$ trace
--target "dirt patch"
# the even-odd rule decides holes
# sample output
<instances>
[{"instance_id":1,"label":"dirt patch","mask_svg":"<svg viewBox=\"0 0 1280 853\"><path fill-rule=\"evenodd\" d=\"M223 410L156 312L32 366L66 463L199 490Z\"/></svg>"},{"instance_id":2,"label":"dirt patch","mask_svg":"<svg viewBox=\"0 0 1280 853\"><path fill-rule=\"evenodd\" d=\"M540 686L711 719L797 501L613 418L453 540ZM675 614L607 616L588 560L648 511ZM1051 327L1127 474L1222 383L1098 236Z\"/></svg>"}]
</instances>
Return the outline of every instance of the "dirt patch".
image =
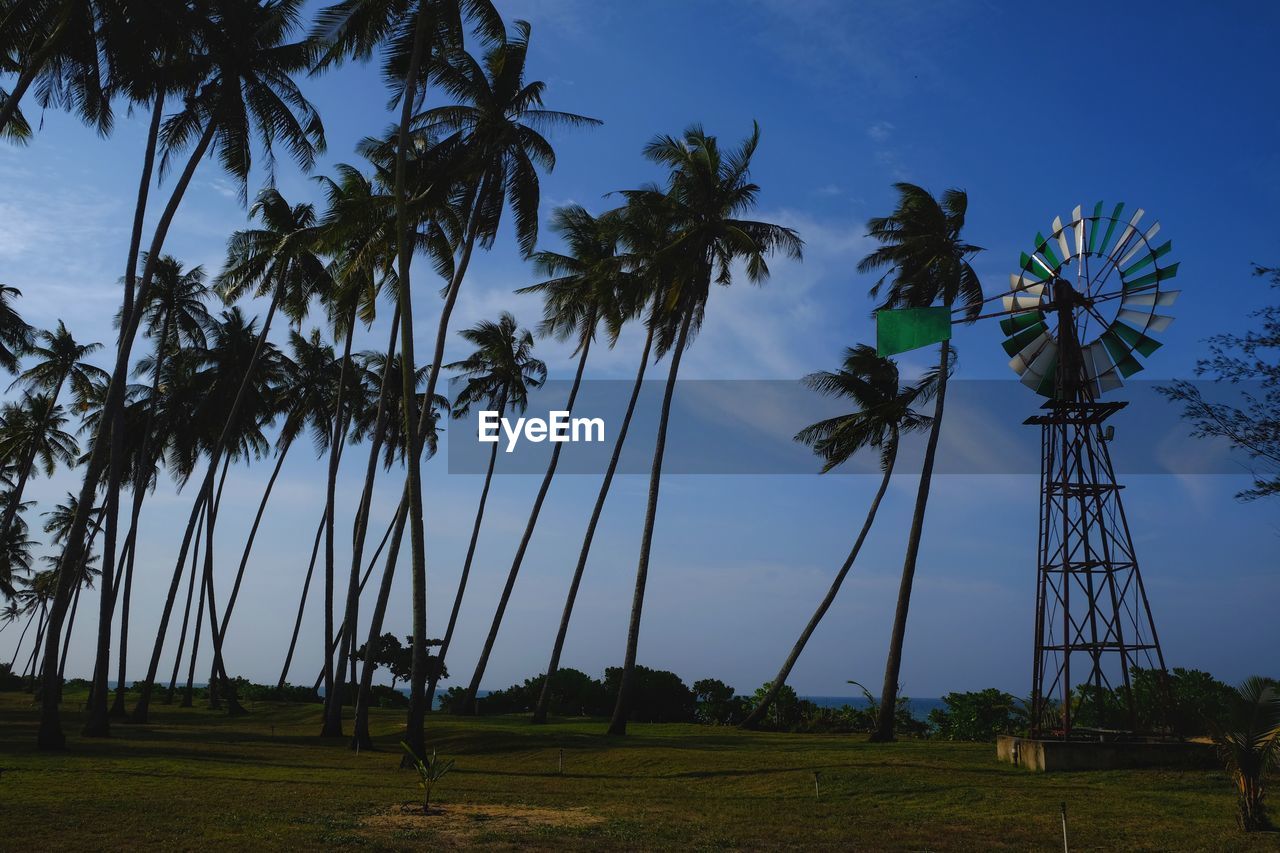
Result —
<instances>
[{"instance_id":1,"label":"dirt patch","mask_svg":"<svg viewBox=\"0 0 1280 853\"><path fill-rule=\"evenodd\" d=\"M467 846L483 836L514 839L520 836L563 829L580 829L601 823L604 819L583 809L563 809L518 805L486 804L434 804L429 815L423 813L421 805L416 803L401 803L361 821L366 828L383 837L417 837L430 836L437 840L459 846Z\"/></svg>"}]
</instances>

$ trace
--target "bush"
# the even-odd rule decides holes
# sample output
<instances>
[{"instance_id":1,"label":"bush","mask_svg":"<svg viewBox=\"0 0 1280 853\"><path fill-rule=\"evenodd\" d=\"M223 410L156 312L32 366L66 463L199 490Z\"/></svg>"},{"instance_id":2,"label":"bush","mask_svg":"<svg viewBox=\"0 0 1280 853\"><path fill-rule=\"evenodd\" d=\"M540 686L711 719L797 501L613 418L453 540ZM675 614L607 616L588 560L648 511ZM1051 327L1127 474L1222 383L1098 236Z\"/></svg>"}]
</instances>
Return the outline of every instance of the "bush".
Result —
<instances>
[{"instance_id":1,"label":"bush","mask_svg":"<svg viewBox=\"0 0 1280 853\"><path fill-rule=\"evenodd\" d=\"M19 691L23 689L23 679L19 676L14 674L10 664L4 663L0 663L0 692L7 691Z\"/></svg>"},{"instance_id":2,"label":"bush","mask_svg":"<svg viewBox=\"0 0 1280 853\"><path fill-rule=\"evenodd\" d=\"M696 704L695 718L699 723L715 725L736 725L744 719L749 711L746 697L736 696L732 687L716 679L709 678L696 681L692 688Z\"/></svg>"},{"instance_id":3,"label":"bush","mask_svg":"<svg viewBox=\"0 0 1280 853\"><path fill-rule=\"evenodd\" d=\"M1024 703L1016 697L993 688L975 692L948 693L942 697L946 709L932 709L927 717L936 737L954 741L993 741L998 734L1024 733L1028 724L1028 713Z\"/></svg>"},{"instance_id":4,"label":"bush","mask_svg":"<svg viewBox=\"0 0 1280 853\"><path fill-rule=\"evenodd\" d=\"M696 703L693 691L688 688L674 672L656 670L636 665L631 690L628 720L636 722L694 722L696 718ZM611 667L605 670L604 688L608 696L616 698L622 671L620 667Z\"/></svg>"}]
</instances>

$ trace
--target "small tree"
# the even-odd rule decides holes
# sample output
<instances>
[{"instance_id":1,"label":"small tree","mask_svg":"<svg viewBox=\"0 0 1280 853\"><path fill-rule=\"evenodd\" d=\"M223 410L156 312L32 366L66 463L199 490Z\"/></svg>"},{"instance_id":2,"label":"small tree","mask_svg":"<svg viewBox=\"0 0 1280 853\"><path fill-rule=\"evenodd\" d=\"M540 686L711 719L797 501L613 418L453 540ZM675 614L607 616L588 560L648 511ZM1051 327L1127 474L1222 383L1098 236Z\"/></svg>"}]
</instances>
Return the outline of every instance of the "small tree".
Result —
<instances>
[{"instance_id":1,"label":"small tree","mask_svg":"<svg viewBox=\"0 0 1280 853\"><path fill-rule=\"evenodd\" d=\"M425 814L430 814L431 793L434 785L454 767L454 759L440 759L434 749L429 756L419 757L406 742L401 741L401 745L412 765L419 775L419 786L424 791L423 809Z\"/></svg>"},{"instance_id":2,"label":"small tree","mask_svg":"<svg viewBox=\"0 0 1280 853\"><path fill-rule=\"evenodd\" d=\"M1227 726L1215 728L1214 738L1225 765L1237 788L1239 825L1247 832L1272 828L1263 805L1266 777L1280 765L1280 693L1275 682L1255 676L1246 680L1237 690Z\"/></svg>"}]
</instances>

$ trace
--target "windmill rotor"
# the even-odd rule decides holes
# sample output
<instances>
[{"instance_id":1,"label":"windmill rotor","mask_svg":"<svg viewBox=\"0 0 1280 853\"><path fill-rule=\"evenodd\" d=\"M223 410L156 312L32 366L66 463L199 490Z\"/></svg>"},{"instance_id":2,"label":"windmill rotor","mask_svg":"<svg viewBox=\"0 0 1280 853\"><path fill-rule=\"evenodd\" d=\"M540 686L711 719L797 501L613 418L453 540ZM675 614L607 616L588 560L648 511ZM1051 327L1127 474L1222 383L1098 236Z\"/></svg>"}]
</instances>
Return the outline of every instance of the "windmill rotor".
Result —
<instances>
[{"instance_id":1,"label":"windmill rotor","mask_svg":"<svg viewBox=\"0 0 1280 853\"><path fill-rule=\"evenodd\" d=\"M1078 205L1067 222L1056 216L1047 235L1037 232L1033 252L1020 254L1020 270L1010 275L1010 289L1000 298L1003 305L1001 328L1005 335L1004 348L1011 357L1010 366L1026 385L1047 398L1074 396L1076 387L1090 400L1122 386L1124 380L1144 368L1140 359L1149 357L1162 345L1155 336L1164 332L1174 318L1163 311L1173 305L1180 291L1168 289L1167 282L1176 276L1179 264L1168 262L1172 241L1157 242L1161 223L1145 226L1141 207L1126 218L1124 203L1118 203L1106 214L1102 201L1086 216ZM1080 356L1068 360L1077 365L1079 376L1065 376L1060 367L1065 346Z\"/></svg>"}]
</instances>

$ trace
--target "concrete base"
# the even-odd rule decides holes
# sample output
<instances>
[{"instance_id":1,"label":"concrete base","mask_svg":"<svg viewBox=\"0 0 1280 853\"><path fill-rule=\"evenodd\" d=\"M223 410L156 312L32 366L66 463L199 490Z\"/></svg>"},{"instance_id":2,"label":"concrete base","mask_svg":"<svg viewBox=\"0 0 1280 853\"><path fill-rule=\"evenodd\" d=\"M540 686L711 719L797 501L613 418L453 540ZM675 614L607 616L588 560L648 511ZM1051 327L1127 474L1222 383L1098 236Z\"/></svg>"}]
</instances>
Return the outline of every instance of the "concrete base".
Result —
<instances>
[{"instance_id":1,"label":"concrete base","mask_svg":"<svg viewBox=\"0 0 1280 853\"><path fill-rule=\"evenodd\" d=\"M997 739L997 756L999 760L1036 772L1050 772L1160 767L1165 768L1210 768L1218 766L1215 748L1208 743L1169 741L1131 741L1125 742L1067 741L1000 735Z\"/></svg>"}]
</instances>

